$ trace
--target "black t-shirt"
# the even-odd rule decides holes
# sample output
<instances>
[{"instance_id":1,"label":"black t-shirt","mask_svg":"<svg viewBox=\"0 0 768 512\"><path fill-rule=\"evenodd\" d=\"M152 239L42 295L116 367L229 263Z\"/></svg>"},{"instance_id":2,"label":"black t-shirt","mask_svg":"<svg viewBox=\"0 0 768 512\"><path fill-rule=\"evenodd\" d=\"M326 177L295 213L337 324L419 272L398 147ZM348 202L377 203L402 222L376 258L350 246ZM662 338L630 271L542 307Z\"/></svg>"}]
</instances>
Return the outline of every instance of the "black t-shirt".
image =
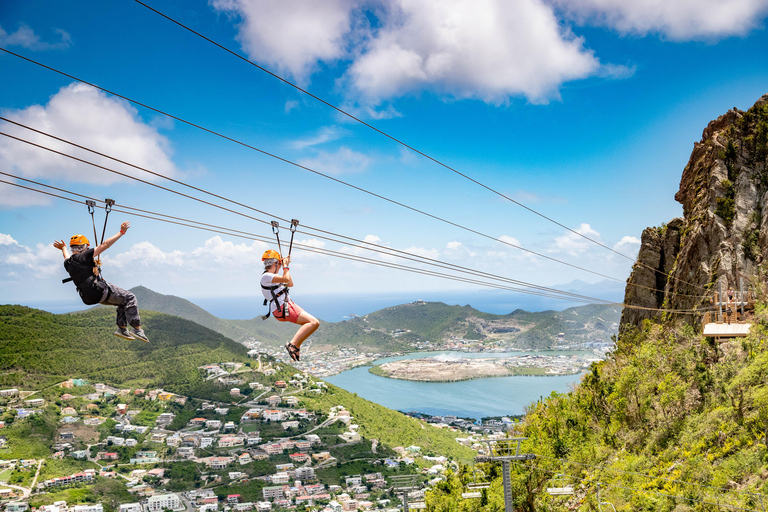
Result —
<instances>
[{"instance_id":1,"label":"black t-shirt","mask_svg":"<svg viewBox=\"0 0 768 512\"><path fill-rule=\"evenodd\" d=\"M94 275L93 269L96 265L94 259L94 248L90 248L78 253L74 253L70 258L66 259L64 263L65 269L72 278L75 285L79 287L80 285L90 277Z\"/></svg>"},{"instance_id":2,"label":"black t-shirt","mask_svg":"<svg viewBox=\"0 0 768 512\"><path fill-rule=\"evenodd\" d=\"M94 248L89 248L87 250L74 254L64 262L65 268L69 274L77 288L79 294L83 302L87 305L99 303L106 292L107 288L107 284L102 280L100 276L94 273L95 262L94 259Z\"/></svg>"}]
</instances>

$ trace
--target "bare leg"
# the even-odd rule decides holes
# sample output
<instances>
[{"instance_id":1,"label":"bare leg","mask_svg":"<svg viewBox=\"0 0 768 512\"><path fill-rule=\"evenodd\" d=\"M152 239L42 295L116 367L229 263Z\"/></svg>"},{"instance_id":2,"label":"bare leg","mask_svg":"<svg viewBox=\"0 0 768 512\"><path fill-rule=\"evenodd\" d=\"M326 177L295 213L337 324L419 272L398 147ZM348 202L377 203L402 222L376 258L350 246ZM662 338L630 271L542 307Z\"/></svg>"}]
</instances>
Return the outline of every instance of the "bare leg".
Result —
<instances>
[{"instance_id":1,"label":"bare leg","mask_svg":"<svg viewBox=\"0 0 768 512\"><path fill-rule=\"evenodd\" d=\"M320 324L317 319L305 311L303 311L299 316L296 323L301 326L294 336L290 343L299 348L303 342L313 333L317 330Z\"/></svg>"}]
</instances>

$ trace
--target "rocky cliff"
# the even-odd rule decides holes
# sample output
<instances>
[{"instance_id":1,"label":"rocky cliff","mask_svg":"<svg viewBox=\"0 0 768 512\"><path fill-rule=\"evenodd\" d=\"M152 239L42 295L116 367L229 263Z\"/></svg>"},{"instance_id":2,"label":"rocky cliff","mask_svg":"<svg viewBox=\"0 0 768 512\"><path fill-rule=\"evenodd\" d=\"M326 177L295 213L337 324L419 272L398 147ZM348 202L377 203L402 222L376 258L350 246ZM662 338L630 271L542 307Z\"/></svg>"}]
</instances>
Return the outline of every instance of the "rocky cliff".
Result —
<instances>
[{"instance_id":1,"label":"rocky cliff","mask_svg":"<svg viewBox=\"0 0 768 512\"><path fill-rule=\"evenodd\" d=\"M746 287L757 273L760 263L768 257L768 214L768 161L768 93L746 112L734 108L710 123L703 132L701 141L695 144L689 161L684 170L675 199L683 205L684 218L676 218L659 228L647 228L642 235L642 245L625 291L625 303L647 309L624 308L620 326L638 325L645 319L660 316L658 309L682 310L692 312L679 317L691 320L699 315L693 312L706 309L712 291L730 286L737 290L741 279Z\"/></svg>"}]
</instances>

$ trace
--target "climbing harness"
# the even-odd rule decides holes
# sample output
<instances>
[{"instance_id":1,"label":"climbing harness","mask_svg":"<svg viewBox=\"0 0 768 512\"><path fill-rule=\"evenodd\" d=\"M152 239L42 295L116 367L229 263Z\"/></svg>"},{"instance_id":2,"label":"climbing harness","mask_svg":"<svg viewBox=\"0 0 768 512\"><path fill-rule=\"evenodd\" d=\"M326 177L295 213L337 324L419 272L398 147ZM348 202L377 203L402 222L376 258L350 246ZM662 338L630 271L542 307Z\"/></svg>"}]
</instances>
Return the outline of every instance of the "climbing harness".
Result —
<instances>
[{"instance_id":1,"label":"climbing harness","mask_svg":"<svg viewBox=\"0 0 768 512\"><path fill-rule=\"evenodd\" d=\"M273 298L264 300L263 305L268 306L267 314L261 316L262 320L269 318L272 312L271 304L274 303L275 307L275 318L285 319L288 313L286 305L289 301L289 289L283 283L275 285L267 286L261 284L262 290L268 290ZM272 230L276 237L279 251L277 255L281 261L282 259L281 255L282 251L279 236L279 223L276 221L271 221ZM288 255L290 258L294 236L296 229L299 224L298 220L292 218L290 226L291 236ZM275 251L269 250L263 254L262 261L273 257ZM280 308L278 298L284 296L283 304ZM266 269L263 274L267 273Z\"/></svg>"},{"instance_id":2,"label":"climbing harness","mask_svg":"<svg viewBox=\"0 0 768 512\"><path fill-rule=\"evenodd\" d=\"M263 305L267 306L273 303L275 304L275 318L285 319L287 313L286 309L286 305L289 299L288 293L288 289L283 283L270 286L261 285L262 289L270 291L272 298L270 299L264 299ZM271 314L271 305L268 308L267 314L261 316L262 320L266 320ZM282 308L279 306L278 297L284 296L284 300ZM267 273L266 269L263 274Z\"/></svg>"},{"instance_id":3,"label":"climbing harness","mask_svg":"<svg viewBox=\"0 0 768 512\"><path fill-rule=\"evenodd\" d=\"M107 299L111 291L104 280L101 273L100 258L94 259L95 266L91 267L72 260L69 258L68 262L71 267L83 273L89 269L93 274L75 286L85 305L95 304L100 302L106 289ZM94 241L97 248L104 240L109 215L115 202L113 199L105 199L105 218L101 241L99 241L96 229L94 216L96 205L95 201L91 200L85 200L88 211L92 218L92 222L94 234ZM73 241L88 243L87 238L81 235L76 235L71 238L70 244L71 246ZM74 280L73 276L62 280L62 283L67 283Z\"/></svg>"}]
</instances>

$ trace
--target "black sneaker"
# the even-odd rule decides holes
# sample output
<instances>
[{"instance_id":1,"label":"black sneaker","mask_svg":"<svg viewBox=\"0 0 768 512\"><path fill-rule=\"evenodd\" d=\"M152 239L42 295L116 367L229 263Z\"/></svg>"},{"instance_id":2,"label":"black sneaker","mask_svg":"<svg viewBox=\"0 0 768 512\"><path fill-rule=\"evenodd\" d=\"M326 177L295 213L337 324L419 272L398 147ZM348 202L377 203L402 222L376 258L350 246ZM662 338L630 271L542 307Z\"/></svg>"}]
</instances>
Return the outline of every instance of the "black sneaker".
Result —
<instances>
[{"instance_id":1,"label":"black sneaker","mask_svg":"<svg viewBox=\"0 0 768 512\"><path fill-rule=\"evenodd\" d=\"M119 326L113 334L118 337L127 340L133 340L135 339L133 335L125 328L121 328Z\"/></svg>"},{"instance_id":2,"label":"black sneaker","mask_svg":"<svg viewBox=\"0 0 768 512\"><path fill-rule=\"evenodd\" d=\"M149 342L149 340L142 329L140 328L136 328L132 327L131 330L132 335L136 338L141 340L145 342Z\"/></svg>"}]
</instances>

